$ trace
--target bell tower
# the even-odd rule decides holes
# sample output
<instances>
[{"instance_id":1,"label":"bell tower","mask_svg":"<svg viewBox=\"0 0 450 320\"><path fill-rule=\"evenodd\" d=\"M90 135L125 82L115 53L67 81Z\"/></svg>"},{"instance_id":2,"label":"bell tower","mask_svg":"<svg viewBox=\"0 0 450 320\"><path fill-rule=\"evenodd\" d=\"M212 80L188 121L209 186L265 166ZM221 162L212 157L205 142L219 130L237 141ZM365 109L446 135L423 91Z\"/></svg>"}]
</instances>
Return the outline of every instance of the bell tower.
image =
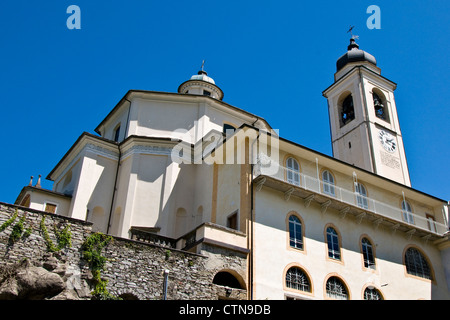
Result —
<instances>
[{"instance_id":1,"label":"bell tower","mask_svg":"<svg viewBox=\"0 0 450 320\"><path fill-rule=\"evenodd\" d=\"M323 92L323 96L327 98L331 131L333 154L335 158L387 178L406 185L411 186L394 96L396 84L381 75L381 71L374 56L360 49L355 40L358 36L352 36L346 53L339 58L336 64L337 70L334 76L334 83Z\"/></svg>"}]
</instances>

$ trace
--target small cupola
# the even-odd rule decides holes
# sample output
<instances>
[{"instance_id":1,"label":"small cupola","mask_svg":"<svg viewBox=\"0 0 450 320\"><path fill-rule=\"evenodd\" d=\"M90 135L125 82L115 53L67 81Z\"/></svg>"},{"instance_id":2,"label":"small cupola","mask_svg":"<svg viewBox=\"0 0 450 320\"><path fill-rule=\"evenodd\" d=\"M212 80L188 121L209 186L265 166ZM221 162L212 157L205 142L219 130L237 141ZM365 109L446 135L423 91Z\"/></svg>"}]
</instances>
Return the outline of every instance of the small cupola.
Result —
<instances>
[{"instance_id":1,"label":"small cupola","mask_svg":"<svg viewBox=\"0 0 450 320\"><path fill-rule=\"evenodd\" d=\"M374 56L360 49L359 50L359 45L355 41L355 36L351 36L350 43L347 48L349 50L337 60L336 64L337 72L343 68L349 63L356 62L360 62L362 63L367 62L376 67L377 62Z\"/></svg>"},{"instance_id":2,"label":"small cupola","mask_svg":"<svg viewBox=\"0 0 450 320\"><path fill-rule=\"evenodd\" d=\"M178 89L178 93L199 95L208 96L222 101L224 95L222 90L217 86L212 78L207 75L207 72L203 70L203 66L204 62L203 62L201 70L197 74L192 76L189 80L184 82L180 85Z\"/></svg>"}]
</instances>

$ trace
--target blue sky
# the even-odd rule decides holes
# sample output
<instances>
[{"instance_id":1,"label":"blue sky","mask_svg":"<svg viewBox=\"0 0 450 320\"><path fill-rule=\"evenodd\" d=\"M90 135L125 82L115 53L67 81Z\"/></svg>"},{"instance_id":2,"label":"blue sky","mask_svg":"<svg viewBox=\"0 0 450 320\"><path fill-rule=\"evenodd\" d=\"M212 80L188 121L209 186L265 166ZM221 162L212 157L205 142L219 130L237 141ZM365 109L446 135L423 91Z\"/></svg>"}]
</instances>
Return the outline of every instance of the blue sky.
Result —
<instances>
[{"instance_id":1,"label":"blue sky","mask_svg":"<svg viewBox=\"0 0 450 320\"><path fill-rule=\"evenodd\" d=\"M346 50L349 40L348 27L354 24L360 48L374 55L384 76L398 84L395 96L413 188L446 200L450 199L449 147L450 65L448 54L450 47L450 1L363 1L206 1L151 1L137 0L119 1L49 0L37 1L1 0L0 5L0 103L3 119L1 127L0 201L13 203L23 186L28 184L30 176L42 175L43 186L50 189L53 183L44 179L84 130L93 134L96 127L129 89L176 92L179 85L199 70L202 60L206 60L205 69L225 93L224 101L265 118L283 137L331 156L331 146L327 102L321 92L332 84L336 61ZM69 30L66 25L67 7L73 4L81 8L81 30ZM381 29L368 29L366 8L373 4L381 8Z\"/></svg>"}]
</instances>

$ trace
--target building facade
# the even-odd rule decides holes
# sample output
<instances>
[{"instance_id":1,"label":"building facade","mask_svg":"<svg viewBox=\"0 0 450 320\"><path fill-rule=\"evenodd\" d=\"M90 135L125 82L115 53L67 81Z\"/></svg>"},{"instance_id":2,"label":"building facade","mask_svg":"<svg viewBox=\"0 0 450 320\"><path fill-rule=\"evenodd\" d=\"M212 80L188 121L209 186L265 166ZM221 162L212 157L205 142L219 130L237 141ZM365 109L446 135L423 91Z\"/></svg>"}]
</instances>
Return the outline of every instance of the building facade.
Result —
<instances>
[{"instance_id":1,"label":"building facade","mask_svg":"<svg viewBox=\"0 0 450 320\"><path fill-rule=\"evenodd\" d=\"M46 178L54 182L53 190L44 190L37 185L24 187L15 204L92 222L94 230L120 237L148 241L158 241L179 249L208 255L208 248L224 248L228 254L246 256L246 270L224 270L247 292L250 299L450 299L450 245L448 229L448 202L426 194L411 187L394 97L395 83L383 77L374 57L360 49L352 37L347 52L338 59L334 83L323 92L328 101L333 151L333 158L283 138L263 118L223 102L223 92L203 70L179 86L177 93L130 90L95 129L97 135L84 132Z\"/></svg>"}]
</instances>

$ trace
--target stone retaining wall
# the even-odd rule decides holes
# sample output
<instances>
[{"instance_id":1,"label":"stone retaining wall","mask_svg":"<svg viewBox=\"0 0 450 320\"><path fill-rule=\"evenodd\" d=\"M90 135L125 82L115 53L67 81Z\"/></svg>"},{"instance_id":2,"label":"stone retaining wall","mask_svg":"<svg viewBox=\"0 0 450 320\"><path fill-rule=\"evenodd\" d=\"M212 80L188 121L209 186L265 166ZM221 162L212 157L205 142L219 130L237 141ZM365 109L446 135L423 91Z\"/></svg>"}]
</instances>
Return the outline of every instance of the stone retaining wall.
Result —
<instances>
[{"instance_id":1,"label":"stone retaining wall","mask_svg":"<svg viewBox=\"0 0 450 320\"><path fill-rule=\"evenodd\" d=\"M0 233L0 298L5 299L23 298L68 299L91 299L92 274L86 261L82 260L81 247L86 238L92 234L91 223L3 203L0 203L0 226L5 226L5 222L12 217L17 209L17 218ZM113 239L103 251L103 256L107 258L105 267L101 274L102 279L108 280L107 289L111 294L125 298L146 299L163 299L164 270L168 270L167 299L185 300L229 298L246 299L246 290L227 287L213 284L214 276L220 271L232 271L238 274L245 274L246 266L246 255L205 245L201 255L126 239L113 237ZM64 286L59 292L50 296L32 293L29 289L22 288L25 282L33 280L23 280L27 276L38 273L40 278L48 276L49 279L54 279L54 273L60 277ZM43 215L49 238L56 246L58 241L55 231L69 226L71 234L71 246L54 253L49 252L41 224ZM23 217L23 227L20 237L12 241L13 229ZM22 280L12 281L11 270L16 268L17 278Z\"/></svg>"}]
</instances>

